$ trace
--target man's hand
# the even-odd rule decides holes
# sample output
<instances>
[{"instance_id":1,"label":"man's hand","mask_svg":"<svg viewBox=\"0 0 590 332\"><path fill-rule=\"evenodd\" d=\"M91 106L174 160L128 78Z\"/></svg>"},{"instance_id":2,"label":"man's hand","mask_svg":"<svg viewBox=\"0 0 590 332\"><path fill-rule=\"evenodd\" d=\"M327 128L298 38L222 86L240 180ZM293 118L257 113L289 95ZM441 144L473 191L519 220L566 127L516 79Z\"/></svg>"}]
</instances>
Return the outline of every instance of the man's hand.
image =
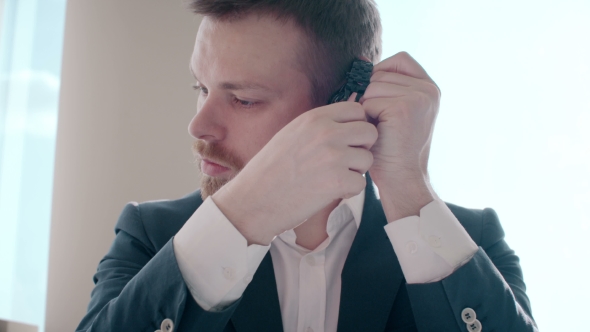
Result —
<instances>
[{"instance_id":1,"label":"man's hand","mask_svg":"<svg viewBox=\"0 0 590 332\"><path fill-rule=\"evenodd\" d=\"M351 102L341 102L310 110L297 117L278 132L248 163L238 175L211 197L220 209L250 243L268 245L274 237L287 230L294 228L338 198L347 198L357 195L364 189L366 182L363 175L373 165L373 155L369 150L377 139L377 129L366 121L365 111L359 103Z\"/></svg>"},{"instance_id":2,"label":"man's hand","mask_svg":"<svg viewBox=\"0 0 590 332\"><path fill-rule=\"evenodd\" d=\"M382 203L388 220L392 221L411 215L418 215L420 209L436 197L429 183L427 167L434 124L439 109L440 91L437 86L420 65L407 53L401 52L381 62L374 67L369 86L360 101L367 114L376 123L378 131L378 139L371 149L375 160L369 171L372 178L379 189Z\"/></svg>"}]
</instances>

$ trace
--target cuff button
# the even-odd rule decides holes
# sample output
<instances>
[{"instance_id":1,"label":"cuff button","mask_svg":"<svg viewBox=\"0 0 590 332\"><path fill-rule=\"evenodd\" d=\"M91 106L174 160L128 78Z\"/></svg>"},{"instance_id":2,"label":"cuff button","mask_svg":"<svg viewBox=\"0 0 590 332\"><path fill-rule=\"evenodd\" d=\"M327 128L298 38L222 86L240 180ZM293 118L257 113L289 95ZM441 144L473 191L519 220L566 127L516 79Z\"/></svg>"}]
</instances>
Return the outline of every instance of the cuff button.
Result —
<instances>
[{"instance_id":1,"label":"cuff button","mask_svg":"<svg viewBox=\"0 0 590 332\"><path fill-rule=\"evenodd\" d=\"M410 241L406 243L406 248L410 254L414 254L418 251L418 247L416 243L414 241Z\"/></svg>"},{"instance_id":2,"label":"cuff button","mask_svg":"<svg viewBox=\"0 0 590 332\"><path fill-rule=\"evenodd\" d=\"M441 238L434 235L430 235L428 238L428 243L429 243L431 247L437 248L441 247Z\"/></svg>"},{"instance_id":3,"label":"cuff button","mask_svg":"<svg viewBox=\"0 0 590 332\"><path fill-rule=\"evenodd\" d=\"M473 332L481 332L482 330L482 325L480 321L476 319L473 323L469 324L466 324L468 331Z\"/></svg>"},{"instance_id":4,"label":"cuff button","mask_svg":"<svg viewBox=\"0 0 590 332\"><path fill-rule=\"evenodd\" d=\"M461 316L464 323L469 324L473 324L476 319L476 315L475 311L471 308L466 308L462 310Z\"/></svg>"},{"instance_id":5,"label":"cuff button","mask_svg":"<svg viewBox=\"0 0 590 332\"><path fill-rule=\"evenodd\" d=\"M232 281L236 278L236 270L230 267L224 267L223 270L223 275L227 280Z\"/></svg>"},{"instance_id":6,"label":"cuff button","mask_svg":"<svg viewBox=\"0 0 590 332\"><path fill-rule=\"evenodd\" d=\"M173 332L174 330L174 324L172 320L168 318L167 318L162 321L160 329L163 332Z\"/></svg>"}]
</instances>

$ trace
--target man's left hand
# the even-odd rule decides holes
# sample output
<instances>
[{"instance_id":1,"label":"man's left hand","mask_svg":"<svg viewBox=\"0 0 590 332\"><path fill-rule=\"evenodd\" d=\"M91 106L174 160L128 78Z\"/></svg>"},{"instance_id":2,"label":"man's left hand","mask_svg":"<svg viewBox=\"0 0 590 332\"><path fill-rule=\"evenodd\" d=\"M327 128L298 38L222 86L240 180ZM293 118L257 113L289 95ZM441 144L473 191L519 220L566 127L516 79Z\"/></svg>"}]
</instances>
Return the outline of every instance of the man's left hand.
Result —
<instances>
[{"instance_id":1,"label":"man's left hand","mask_svg":"<svg viewBox=\"0 0 590 332\"><path fill-rule=\"evenodd\" d=\"M436 196L430 184L427 167L435 120L439 109L440 91L438 87L421 66L407 52L401 52L375 65L368 88L360 101L366 113L378 128L378 139L371 149L374 161L369 173L379 189L381 200L388 220L392 221L411 215L418 215L420 208L432 201Z\"/></svg>"}]
</instances>

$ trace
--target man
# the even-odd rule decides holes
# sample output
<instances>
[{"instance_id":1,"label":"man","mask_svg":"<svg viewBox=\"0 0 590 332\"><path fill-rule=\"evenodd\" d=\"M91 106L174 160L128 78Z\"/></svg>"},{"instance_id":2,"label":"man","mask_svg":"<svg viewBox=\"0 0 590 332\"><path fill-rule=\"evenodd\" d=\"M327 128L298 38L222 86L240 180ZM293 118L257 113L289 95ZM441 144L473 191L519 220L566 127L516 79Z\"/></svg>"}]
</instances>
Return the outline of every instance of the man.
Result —
<instances>
[{"instance_id":1,"label":"man","mask_svg":"<svg viewBox=\"0 0 590 332\"><path fill-rule=\"evenodd\" d=\"M77 329L81 331L308 331L536 331L517 257L503 239L503 232L494 210L470 210L442 202L430 185L427 166L433 129L441 93L422 67L405 52L380 62L380 20L373 0L192 0L192 8L203 16L190 65L199 95L196 115L189 126L202 174L202 189L176 201L134 203L126 206L116 226L116 237L110 251L99 264L88 312ZM341 86L353 59L363 58L375 63L368 88L359 102L349 101L325 105L331 94ZM380 200L376 197L373 183L379 188Z\"/></svg>"}]
</instances>

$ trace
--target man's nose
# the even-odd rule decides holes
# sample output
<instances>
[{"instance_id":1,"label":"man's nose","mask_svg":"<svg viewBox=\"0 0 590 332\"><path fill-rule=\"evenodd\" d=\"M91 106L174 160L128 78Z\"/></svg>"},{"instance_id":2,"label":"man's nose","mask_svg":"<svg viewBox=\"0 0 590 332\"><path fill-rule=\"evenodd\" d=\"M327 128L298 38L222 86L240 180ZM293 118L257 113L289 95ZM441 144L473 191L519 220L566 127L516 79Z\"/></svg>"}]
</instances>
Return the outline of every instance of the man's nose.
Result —
<instances>
[{"instance_id":1,"label":"man's nose","mask_svg":"<svg viewBox=\"0 0 590 332\"><path fill-rule=\"evenodd\" d=\"M197 112L189 124L188 128L190 135L197 139L201 139L209 142L222 141L225 135L225 127L223 123L223 118L221 114L221 108L215 106L215 103L213 99L209 97L204 101L199 101L197 108Z\"/></svg>"}]
</instances>

